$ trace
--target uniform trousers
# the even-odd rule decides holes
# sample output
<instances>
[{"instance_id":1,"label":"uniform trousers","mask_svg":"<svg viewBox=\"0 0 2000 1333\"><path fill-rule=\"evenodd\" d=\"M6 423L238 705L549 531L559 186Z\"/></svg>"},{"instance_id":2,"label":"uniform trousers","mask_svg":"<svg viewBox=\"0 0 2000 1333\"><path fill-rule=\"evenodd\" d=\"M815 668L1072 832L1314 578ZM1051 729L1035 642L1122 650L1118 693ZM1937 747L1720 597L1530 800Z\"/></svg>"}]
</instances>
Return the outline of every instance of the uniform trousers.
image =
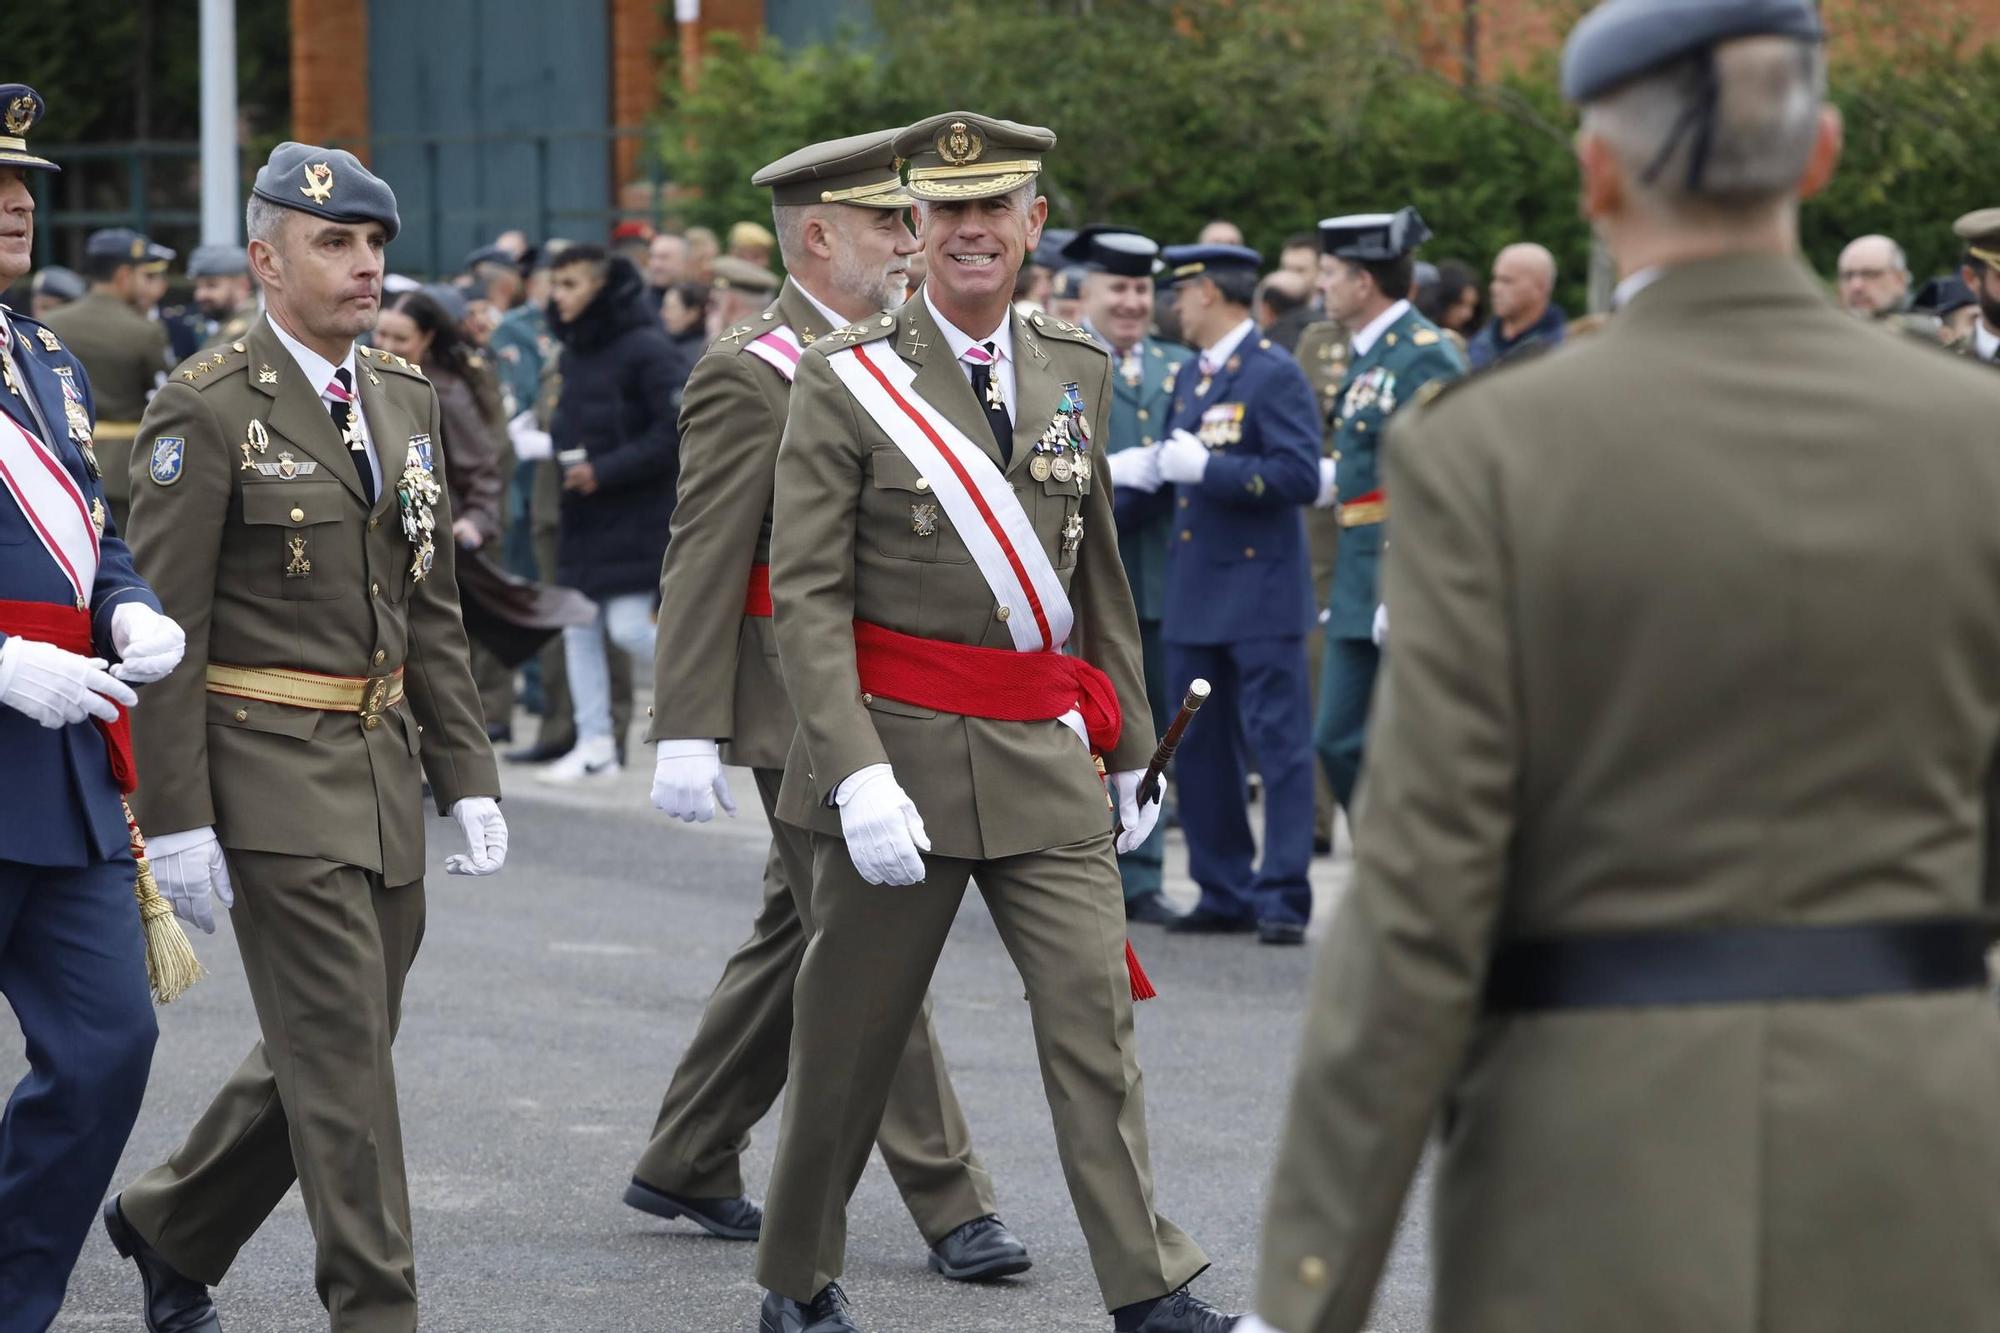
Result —
<instances>
[{"instance_id":1,"label":"uniform trousers","mask_svg":"<svg viewBox=\"0 0 2000 1333\"><path fill-rule=\"evenodd\" d=\"M752 1126L764 1117L785 1085L792 1037L794 984L812 931L810 834L771 816L773 841L765 866L763 904L749 939L730 958L666 1093L652 1134L633 1175L655 1189L690 1198L736 1197L744 1193L740 1162ZM889 1171L926 1242L933 1245L965 1222L997 1212L991 1180L972 1149L969 1130L930 1022L927 997L895 1071L877 1141ZM775 809L782 770L753 769L767 816Z\"/></svg>"},{"instance_id":2,"label":"uniform trousers","mask_svg":"<svg viewBox=\"0 0 2000 1333\"><path fill-rule=\"evenodd\" d=\"M1309 879L1314 801L1313 761L1307 729L1310 705L1304 637L1249 639L1227 645L1167 645L1168 666L1174 680L1206 677L1214 693L1183 736L1176 763L1180 821L1187 841L1191 875L1202 890L1198 908L1224 917L1303 926L1310 918L1312 901ZM1252 871L1257 851L1246 803L1245 751L1263 780L1265 829L1262 859Z\"/></svg>"},{"instance_id":3,"label":"uniform trousers","mask_svg":"<svg viewBox=\"0 0 2000 1333\"><path fill-rule=\"evenodd\" d=\"M391 1052L406 976L421 942L426 911L422 882L390 886L377 873L328 860L233 850L227 856L236 899L231 915L262 1036L172 1156L124 1190L120 1204L127 1220L177 1271L207 1285L219 1284L240 1251L297 1179L316 1244L316 1286L335 1333L410 1333L418 1324L409 1203Z\"/></svg>"},{"instance_id":4,"label":"uniform trousers","mask_svg":"<svg viewBox=\"0 0 2000 1333\"><path fill-rule=\"evenodd\" d=\"M1109 832L1079 843L985 862L926 855L927 879L912 886L871 886L855 871L841 837L812 834L815 929L797 979L788 1095L758 1254L759 1283L794 1300L806 1301L843 1273L847 1203L867 1159L907 1031L920 1014L935 966L970 879L976 881L1024 984L1061 1163L1107 1309L1161 1296L1190 1281L1207 1266L1206 1256L1186 1234L1156 1213L1125 953L1126 930Z\"/></svg>"},{"instance_id":5,"label":"uniform trousers","mask_svg":"<svg viewBox=\"0 0 2000 1333\"><path fill-rule=\"evenodd\" d=\"M1319 703L1313 743L1338 803L1352 821L1354 797L1360 783L1368 715L1381 652L1370 639L1340 637L1327 633Z\"/></svg>"},{"instance_id":6,"label":"uniform trousers","mask_svg":"<svg viewBox=\"0 0 2000 1333\"><path fill-rule=\"evenodd\" d=\"M1141 636L1143 673L1155 736L1163 736L1178 709L1185 682L1177 689L1170 683L1160 621L1141 619L1139 623ZM1162 889L1166 821L1162 819L1142 844L1117 858L1126 902L1158 892Z\"/></svg>"},{"instance_id":7,"label":"uniform trousers","mask_svg":"<svg viewBox=\"0 0 2000 1333\"><path fill-rule=\"evenodd\" d=\"M42 1333L57 1317L72 1270L141 1105L157 1033L148 986L143 935L134 890L136 868L129 856L78 868L52 868L0 860L0 989L21 1026L29 1067L0 1116L0 1333Z\"/></svg>"}]
</instances>

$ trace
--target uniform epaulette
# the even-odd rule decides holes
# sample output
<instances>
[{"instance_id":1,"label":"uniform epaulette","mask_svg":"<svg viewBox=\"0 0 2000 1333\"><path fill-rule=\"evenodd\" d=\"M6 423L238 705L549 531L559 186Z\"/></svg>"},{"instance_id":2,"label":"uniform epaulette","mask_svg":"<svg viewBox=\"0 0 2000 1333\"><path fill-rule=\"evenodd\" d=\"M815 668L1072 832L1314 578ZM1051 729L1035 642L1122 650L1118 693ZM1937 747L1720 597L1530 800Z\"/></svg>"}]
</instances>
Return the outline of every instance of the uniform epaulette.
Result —
<instances>
[{"instance_id":1,"label":"uniform epaulette","mask_svg":"<svg viewBox=\"0 0 2000 1333\"><path fill-rule=\"evenodd\" d=\"M24 346L30 345L29 331L33 331L35 337L33 343L43 351L51 354L66 351L64 345L55 333L40 321L30 316L9 309L7 313L8 322L14 327Z\"/></svg>"},{"instance_id":2,"label":"uniform epaulette","mask_svg":"<svg viewBox=\"0 0 2000 1333\"><path fill-rule=\"evenodd\" d=\"M392 354L382 349L370 347L359 347L355 350L363 357L386 369L395 369L421 380L425 379L420 366L399 355Z\"/></svg>"},{"instance_id":3,"label":"uniform epaulette","mask_svg":"<svg viewBox=\"0 0 2000 1333\"><path fill-rule=\"evenodd\" d=\"M1036 331L1048 336L1061 336L1104 352L1102 345L1085 329L1078 325L1042 314L1035 314L1028 317L1028 321Z\"/></svg>"},{"instance_id":4,"label":"uniform epaulette","mask_svg":"<svg viewBox=\"0 0 2000 1333\"><path fill-rule=\"evenodd\" d=\"M233 343L203 350L177 366L170 376L169 382L180 382L201 389L247 367L248 358L244 355L246 344L238 339Z\"/></svg>"},{"instance_id":5,"label":"uniform epaulette","mask_svg":"<svg viewBox=\"0 0 2000 1333\"><path fill-rule=\"evenodd\" d=\"M885 313L833 331L817 341L815 345L830 352L865 343L895 336L898 324L897 317Z\"/></svg>"},{"instance_id":6,"label":"uniform epaulette","mask_svg":"<svg viewBox=\"0 0 2000 1333\"><path fill-rule=\"evenodd\" d=\"M1412 409L1425 409L1475 383L1483 384L1501 372L1531 363L1559 349L1560 345L1539 343L1523 347L1507 357L1448 380L1436 379L1427 382L1418 391L1411 404Z\"/></svg>"}]
</instances>

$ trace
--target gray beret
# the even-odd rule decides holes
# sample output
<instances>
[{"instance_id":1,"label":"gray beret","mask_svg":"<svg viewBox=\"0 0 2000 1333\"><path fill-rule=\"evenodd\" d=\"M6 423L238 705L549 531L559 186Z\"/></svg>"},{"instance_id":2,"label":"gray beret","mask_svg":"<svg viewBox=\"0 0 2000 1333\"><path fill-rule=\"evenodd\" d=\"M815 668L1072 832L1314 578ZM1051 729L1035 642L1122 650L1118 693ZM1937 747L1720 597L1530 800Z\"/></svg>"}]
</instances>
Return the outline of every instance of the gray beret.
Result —
<instances>
[{"instance_id":1,"label":"gray beret","mask_svg":"<svg viewBox=\"0 0 2000 1333\"><path fill-rule=\"evenodd\" d=\"M1826 34L1813 0L1608 0L1579 21L1568 38L1562 62L1562 91L1570 102L1580 104L1596 100L1641 75L1730 40L1759 36L1785 36L1821 41Z\"/></svg>"},{"instance_id":2,"label":"gray beret","mask_svg":"<svg viewBox=\"0 0 2000 1333\"><path fill-rule=\"evenodd\" d=\"M454 323L462 322L469 312L469 300L463 290L450 283L430 283L422 286L419 291L437 304Z\"/></svg>"},{"instance_id":3,"label":"gray beret","mask_svg":"<svg viewBox=\"0 0 2000 1333\"><path fill-rule=\"evenodd\" d=\"M37 294L44 294L63 301L73 301L79 299L85 294L86 286L80 275L66 267L52 265L41 270L34 277L30 288Z\"/></svg>"},{"instance_id":4,"label":"gray beret","mask_svg":"<svg viewBox=\"0 0 2000 1333\"><path fill-rule=\"evenodd\" d=\"M227 244L207 244L196 247L192 252L187 267L187 275L191 278L234 276L248 275L249 270L246 250L240 247Z\"/></svg>"},{"instance_id":5,"label":"gray beret","mask_svg":"<svg viewBox=\"0 0 2000 1333\"><path fill-rule=\"evenodd\" d=\"M272 203L340 223L381 222L390 241L396 238L400 224L393 190L347 151L287 141L278 145L254 180L252 193Z\"/></svg>"}]
</instances>

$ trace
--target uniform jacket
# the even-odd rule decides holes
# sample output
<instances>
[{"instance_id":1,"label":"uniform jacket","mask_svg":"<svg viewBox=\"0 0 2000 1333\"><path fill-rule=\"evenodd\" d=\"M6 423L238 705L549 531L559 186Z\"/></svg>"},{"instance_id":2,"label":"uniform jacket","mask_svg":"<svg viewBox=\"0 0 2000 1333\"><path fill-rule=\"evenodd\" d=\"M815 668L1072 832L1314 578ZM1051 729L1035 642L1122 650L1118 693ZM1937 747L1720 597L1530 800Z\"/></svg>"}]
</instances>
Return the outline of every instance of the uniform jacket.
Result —
<instances>
[{"instance_id":1,"label":"uniform jacket","mask_svg":"<svg viewBox=\"0 0 2000 1333\"><path fill-rule=\"evenodd\" d=\"M536 406L544 362L552 355L554 348L543 309L531 302L525 302L502 316L490 337L487 346L503 391L509 416L531 410Z\"/></svg>"},{"instance_id":2,"label":"uniform jacket","mask_svg":"<svg viewBox=\"0 0 2000 1333\"><path fill-rule=\"evenodd\" d=\"M1302 334L1295 355L1312 386L1323 429L1322 455L1337 460L1335 412L1349 357L1349 338L1344 328L1335 321L1325 320L1310 324ZM1324 611L1330 598L1340 533L1337 508L1308 507L1304 512L1308 538L1316 607Z\"/></svg>"},{"instance_id":3,"label":"uniform jacket","mask_svg":"<svg viewBox=\"0 0 2000 1333\"><path fill-rule=\"evenodd\" d=\"M595 493L562 492L557 581L598 599L655 588L671 522L677 466L676 397L687 371L667 340L655 311L646 306L638 273L625 261L613 260L605 287L572 325L551 319L552 332L563 343L561 393L550 427L554 450L585 449L598 481Z\"/></svg>"},{"instance_id":4,"label":"uniform jacket","mask_svg":"<svg viewBox=\"0 0 2000 1333\"><path fill-rule=\"evenodd\" d=\"M1638 1333L1813 1333L2000 1328L2000 1012L1979 992L1481 1017L1479 998L1495 944L1511 937L1614 931L1880 922L1977 913L2000 900L1991 833L2000 807L2000 452L1992 447L2000 382L1844 316L1801 264L1741 256L1671 268L1596 336L1449 391L1395 425L1388 468L1398 527L1386 571L1391 623L1356 837L1357 869L1319 963L1266 1226L1258 1308L1283 1333L1349 1333L1362 1327L1409 1181L1432 1126L1442 1117L1433 1224L1436 1333L1617 1329Z\"/></svg>"},{"instance_id":5,"label":"uniform jacket","mask_svg":"<svg viewBox=\"0 0 2000 1333\"><path fill-rule=\"evenodd\" d=\"M789 327L808 347L830 332L826 319L789 278L759 319L726 331L701 359L687 380L679 425L682 463L672 534L660 576L662 634L656 656L654 715L647 739L713 738L724 742L729 762L782 770L796 731L795 718L784 688L772 618L743 614L752 566L770 564L774 475L792 388L776 369L745 350L752 340L776 328Z\"/></svg>"},{"instance_id":6,"label":"uniform jacket","mask_svg":"<svg viewBox=\"0 0 2000 1333\"><path fill-rule=\"evenodd\" d=\"M1335 414L1338 498L1343 507L1383 489L1383 435L1390 419L1432 382L1452 380L1466 372L1465 358L1438 328L1412 308L1390 326L1364 355L1350 358ZM1359 521L1362 511L1350 511L1339 518L1341 528L1329 615L1330 633L1341 639L1371 639L1375 612L1380 600L1378 577L1381 554L1386 542L1386 523L1378 516Z\"/></svg>"},{"instance_id":7,"label":"uniform jacket","mask_svg":"<svg viewBox=\"0 0 2000 1333\"><path fill-rule=\"evenodd\" d=\"M1128 509L1167 515L1170 525L1163 638L1168 643L1214 646L1254 638L1303 636L1316 623L1302 510L1318 495L1321 428L1310 386L1292 356L1252 331L1209 381L1191 364L1176 382L1167 429L1194 432L1213 450L1200 483L1165 487L1151 495L1129 492L1119 502Z\"/></svg>"},{"instance_id":8,"label":"uniform jacket","mask_svg":"<svg viewBox=\"0 0 2000 1333\"><path fill-rule=\"evenodd\" d=\"M92 290L80 299L50 312L48 326L65 342L87 370L93 383L99 438L106 447L101 460L107 497L115 513L122 514L129 500L130 479L123 465L135 423L140 419L148 401L171 362L166 328L106 291Z\"/></svg>"},{"instance_id":9,"label":"uniform jacket","mask_svg":"<svg viewBox=\"0 0 2000 1333\"><path fill-rule=\"evenodd\" d=\"M218 346L226 345L245 337L261 313L257 300L253 298L241 308L216 324L203 343L201 350L210 350Z\"/></svg>"},{"instance_id":10,"label":"uniform jacket","mask_svg":"<svg viewBox=\"0 0 2000 1333\"><path fill-rule=\"evenodd\" d=\"M852 622L858 618L910 635L994 648L1013 647L990 590L943 510L932 503L930 483L853 400L825 356L858 341L916 367L914 391L1003 464L980 405L922 298L808 348L799 368L776 472L772 576L781 664L801 730L789 757L777 814L789 822L838 835L840 816L826 801L841 779L868 765L887 761L923 816L936 855L993 859L1102 836L1111 827L1104 789L1084 744L1061 722L1012 722L963 717L862 694L854 661ZM1012 457L1005 470L1076 610L1070 648L1109 675L1122 708L1123 736L1105 764L1112 771L1143 768L1154 749L1136 618L1117 547L1101 433L1092 439L1090 479L1034 481L1029 468L1035 442L1052 422L1068 385L1077 385L1088 419L1101 422L1111 391L1110 359L1085 331L1048 316L1013 314L1017 388ZM1083 523L1082 541L1067 551L1061 534L1072 517ZM919 505L933 511L926 535L914 519Z\"/></svg>"},{"instance_id":11,"label":"uniform jacket","mask_svg":"<svg viewBox=\"0 0 2000 1333\"><path fill-rule=\"evenodd\" d=\"M1113 355L1112 399L1108 422L1107 453L1152 445L1165 436L1177 374L1193 354L1185 347L1148 337L1137 344L1130 366ZM1167 549L1172 530L1172 514L1161 507L1129 506L1114 492L1120 550L1140 620L1159 622L1165 611Z\"/></svg>"},{"instance_id":12,"label":"uniform jacket","mask_svg":"<svg viewBox=\"0 0 2000 1333\"><path fill-rule=\"evenodd\" d=\"M427 777L441 814L463 796L499 796L497 774L471 674L456 592L448 485L434 508L435 567L418 581L395 487L413 443L427 436L434 468L445 471L437 395L416 369L372 348L358 350L356 394L385 477L377 503L365 507L356 470L324 404L265 318L255 325L240 351L223 350L180 367L150 405L133 452L133 547L138 565L187 634L187 656L138 711L133 734L142 787L134 801L143 828L159 834L213 824L226 848L318 857L378 871L393 885L421 879L425 860L420 787ZM407 699L369 724L361 715L249 700L205 690L210 663L377 679L404 668ZM268 447L244 467L251 422L263 423ZM180 475L162 482L173 447L162 439L183 441ZM267 476L255 464L285 461L314 470Z\"/></svg>"},{"instance_id":13,"label":"uniform jacket","mask_svg":"<svg viewBox=\"0 0 2000 1333\"><path fill-rule=\"evenodd\" d=\"M0 819L0 861L73 868L129 855L129 837L101 732L88 723L49 730L12 708L0 707L0 750L8 769L7 811ZM13 331L11 353L28 398L0 389L0 408L14 424L51 447L97 513L103 513L104 489L68 427L66 384L78 394L85 412L91 412L91 386L83 367L54 334L30 318L7 309L6 318ZM0 489L0 601L43 602L73 607L77 596L62 570L36 536L24 511L7 491ZM109 625L114 607L135 601L159 610L159 602L134 568L128 549L108 520L101 534L99 564L89 598L97 656L116 662ZM142 710L152 697L152 687L139 688Z\"/></svg>"}]
</instances>

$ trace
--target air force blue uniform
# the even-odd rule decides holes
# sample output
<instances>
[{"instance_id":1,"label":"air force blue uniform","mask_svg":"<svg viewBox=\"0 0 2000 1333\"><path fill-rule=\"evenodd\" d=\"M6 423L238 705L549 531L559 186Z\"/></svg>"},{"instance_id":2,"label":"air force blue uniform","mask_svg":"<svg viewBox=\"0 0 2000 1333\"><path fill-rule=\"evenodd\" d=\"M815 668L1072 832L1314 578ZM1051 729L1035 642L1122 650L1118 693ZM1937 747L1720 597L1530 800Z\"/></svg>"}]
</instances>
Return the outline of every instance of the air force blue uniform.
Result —
<instances>
[{"instance_id":1,"label":"air force blue uniform","mask_svg":"<svg viewBox=\"0 0 2000 1333\"><path fill-rule=\"evenodd\" d=\"M1250 329L1216 366L1188 365L1177 378L1168 430L1194 433L1211 451L1200 481L1163 490L1154 498L1172 505L1163 629L1172 699L1196 676L1209 680L1214 694L1183 739L1177 763L1180 817L1201 899L1187 923L1303 927L1311 913L1310 866L1315 792L1308 732L1310 701L1305 639L1317 620L1302 509L1318 496L1321 425L1311 384L1291 356ZM1246 753L1264 781L1265 835L1262 863L1253 869L1256 850L1246 807Z\"/></svg>"},{"instance_id":2,"label":"air force blue uniform","mask_svg":"<svg viewBox=\"0 0 2000 1333\"><path fill-rule=\"evenodd\" d=\"M0 707L0 758L7 772L5 814L0 816L0 989L21 1025L30 1067L0 1117L0 1333L38 1333L55 1319L70 1272L140 1107L156 1035L127 829L102 734L88 723L48 730L12 708ZM104 513L104 489L69 426L71 401L90 411L89 387L82 367L41 324L0 307L16 391L0 385L0 414L51 447L96 513ZM77 594L11 494L0 488L0 600L77 606ZM123 544L107 526L89 602L98 655L111 659L110 611L133 599L159 609ZM41 102L29 89L0 86L0 111L12 125L39 118ZM0 170L40 163L22 150L0 151Z\"/></svg>"}]
</instances>

